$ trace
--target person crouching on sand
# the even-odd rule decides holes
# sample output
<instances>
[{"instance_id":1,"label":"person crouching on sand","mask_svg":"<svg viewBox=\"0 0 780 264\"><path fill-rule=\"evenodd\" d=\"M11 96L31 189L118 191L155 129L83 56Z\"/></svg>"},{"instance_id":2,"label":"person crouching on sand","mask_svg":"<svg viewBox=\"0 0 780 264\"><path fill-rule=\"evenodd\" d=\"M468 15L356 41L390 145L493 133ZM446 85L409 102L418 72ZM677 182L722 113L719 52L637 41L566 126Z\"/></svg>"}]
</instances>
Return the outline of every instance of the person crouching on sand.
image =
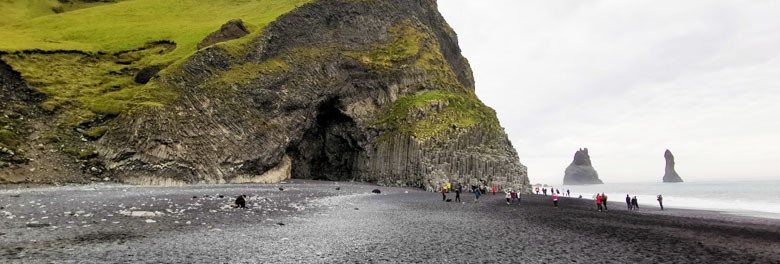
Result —
<instances>
[{"instance_id":1,"label":"person crouching on sand","mask_svg":"<svg viewBox=\"0 0 780 264\"><path fill-rule=\"evenodd\" d=\"M554 193L553 192L552 197L553 203L555 208L559 207L558 206L558 195Z\"/></svg>"},{"instance_id":2,"label":"person crouching on sand","mask_svg":"<svg viewBox=\"0 0 780 264\"><path fill-rule=\"evenodd\" d=\"M662 211L664 210L663 205L663 199L662 195L659 194L657 197L657 201L659 202L660 207Z\"/></svg>"}]
</instances>

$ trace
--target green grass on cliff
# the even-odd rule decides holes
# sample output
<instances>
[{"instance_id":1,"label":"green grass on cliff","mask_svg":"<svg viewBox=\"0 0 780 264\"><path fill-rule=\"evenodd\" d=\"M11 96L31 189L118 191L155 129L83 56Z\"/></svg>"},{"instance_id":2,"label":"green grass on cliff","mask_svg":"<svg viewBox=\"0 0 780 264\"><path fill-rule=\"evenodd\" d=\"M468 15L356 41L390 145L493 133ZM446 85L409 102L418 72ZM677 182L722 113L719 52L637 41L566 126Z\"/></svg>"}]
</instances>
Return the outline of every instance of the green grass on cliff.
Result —
<instances>
[{"instance_id":1,"label":"green grass on cliff","mask_svg":"<svg viewBox=\"0 0 780 264\"><path fill-rule=\"evenodd\" d=\"M259 34L263 28L277 17L313 0L131 0L114 3L87 3L83 1L70 1L76 4L61 4L55 0L0 0L3 15L0 21L0 52L9 53L1 57L25 78L31 87L47 95L47 100L40 104L42 108L57 115L60 122L69 127L77 126L91 122L100 116L111 116L123 113L136 106L161 106L178 96L175 91L162 84L153 81L147 84L138 84L133 81L134 73L146 67L156 65L170 65L195 53L197 49L197 44L227 21L238 18L243 20L252 33L247 39ZM281 66L273 61L263 65L245 65L237 70L236 75L258 70L276 69ZM242 76L231 76L240 80Z\"/></svg>"},{"instance_id":2,"label":"green grass on cliff","mask_svg":"<svg viewBox=\"0 0 780 264\"><path fill-rule=\"evenodd\" d=\"M195 51L198 43L210 33L229 20L238 18L242 19L251 31L257 31L280 16L312 0L211 0L207 1L195 0L133 0L81 9L60 14L52 14L39 16L29 15L16 15L16 17L28 16L32 18L0 26L0 50L5 51L40 50L50 51L63 50L73 50L91 53L104 52L110 53L137 49L149 43L164 40L176 43L177 49L164 56L153 59L150 63L155 64L171 62L189 55ZM34 8L25 8L21 1L15 0L5 6L9 12L26 13L32 12L37 14L42 12L46 5L34 5ZM32 2L49 2L38 0ZM6 2L10 0L0 0Z\"/></svg>"},{"instance_id":3,"label":"green grass on cliff","mask_svg":"<svg viewBox=\"0 0 780 264\"><path fill-rule=\"evenodd\" d=\"M55 53L51 54L33 53L31 54L10 54L3 56L3 60L20 72L27 81L29 85L48 96L46 100L41 104L41 108L52 113L57 113L64 125L74 127L91 121L99 115L108 116L119 115L131 107L139 105L161 105L177 97L176 93L169 89L161 89L156 82L143 85L133 82L131 74L122 74L126 69L133 66L136 62L128 59L126 64L119 64L115 61L126 59L111 55L90 55L79 53ZM156 53L157 48L151 48L138 53L150 52Z\"/></svg>"},{"instance_id":4,"label":"green grass on cliff","mask_svg":"<svg viewBox=\"0 0 780 264\"><path fill-rule=\"evenodd\" d=\"M16 134L9 130L4 129L0 129L0 146L6 146L13 149L17 147L19 143Z\"/></svg>"},{"instance_id":5,"label":"green grass on cliff","mask_svg":"<svg viewBox=\"0 0 780 264\"><path fill-rule=\"evenodd\" d=\"M63 2L56 0L0 0L0 12L2 12L2 16L0 16L0 26L11 24L19 23L33 18L76 10L114 3L123 0L68 0Z\"/></svg>"},{"instance_id":6,"label":"green grass on cliff","mask_svg":"<svg viewBox=\"0 0 780 264\"><path fill-rule=\"evenodd\" d=\"M0 26L16 23L37 17L55 14L55 8L61 5L55 0L0 0L0 12L3 12L0 16Z\"/></svg>"},{"instance_id":7,"label":"green grass on cliff","mask_svg":"<svg viewBox=\"0 0 780 264\"><path fill-rule=\"evenodd\" d=\"M437 39L424 30L418 29L408 20L387 29L391 39L386 43L375 45L367 52L346 52L345 55L354 58L377 72L386 73L416 67L423 70L427 73L433 89L441 89L450 91L463 92L467 91L457 79L455 74L441 52Z\"/></svg>"},{"instance_id":8,"label":"green grass on cliff","mask_svg":"<svg viewBox=\"0 0 780 264\"><path fill-rule=\"evenodd\" d=\"M483 103L472 93L455 93L444 91L429 91L423 93L402 97L395 102L386 115L380 118L377 124L380 128L388 128L395 129L398 133L410 134L419 139L429 139L442 135L451 128L464 128L479 126L490 128L501 129L494 110Z\"/></svg>"},{"instance_id":9,"label":"green grass on cliff","mask_svg":"<svg viewBox=\"0 0 780 264\"><path fill-rule=\"evenodd\" d=\"M406 24L395 26L390 28L388 32L392 38L390 42L382 45L376 45L367 53L346 53L347 56L351 56L368 65L375 70L384 71L388 71L396 68L419 54L423 46L423 41L426 37L426 34Z\"/></svg>"},{"instance_id":10,"label":"green grass on cliff","mask_svg":"<svg viewBox=\"0 0 780 264\"><path fill-rule=\"evenodd\" d=\"M387 42L375 45L368 52L345 52L346 56L354 58L374 71L385 74L417 68L427 74L427 80L417 85L429 91L399 98L392 106L386 115L382 116L376 124L380 128L397 133L410 134L419 139L431 139L445 134L449 129L479 126L496 129L501 129L494 110L482 103L475 94L458 81L456 75L442 54L437 40L425 26L416 26L410 21L405 21L388 29L390 38Z\"/></svg>"},{"instance_id":11,"label":"green grass on cliff","mask_svg":"<svg viewBox=\"0 0 780 264\"><path fill-rule=\"evenodd\" d=\"M224 88L232 87L236 85L244 84L255 79L260 75L271 74L278 71L285 71L289 70L289 65L284 60L277 58L273 58L260 63L251 62L238 65L233 65L230 70L222 72L217 79L207 83L207 87Z\"/></svg>"}]
</instances>

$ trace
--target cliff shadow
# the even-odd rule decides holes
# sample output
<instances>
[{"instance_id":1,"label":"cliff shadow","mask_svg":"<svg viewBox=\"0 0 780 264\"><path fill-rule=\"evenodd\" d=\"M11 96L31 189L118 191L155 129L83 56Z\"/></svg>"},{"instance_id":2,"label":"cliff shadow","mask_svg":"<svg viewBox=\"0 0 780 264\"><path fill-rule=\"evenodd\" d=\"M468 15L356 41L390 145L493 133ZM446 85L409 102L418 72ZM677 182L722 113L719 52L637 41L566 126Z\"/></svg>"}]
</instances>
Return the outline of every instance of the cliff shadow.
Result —
<instances>
[{"instance_id":1,"label":"cliff shadow","mask_svg":"<svg viewBox=\"0 0 780 264\"><path fill-rule=\"evenodd\" d=\"M358 156L363 150L354 136L362 133L352 118L344 114L340 109L341 105L339 98L331 98L322 102L317 108L316 119L312 126L306 130L299 143L293 144L287 149L287 153L292 159L291 173L293 178L340 181L347 180L355 180L357 176L354 169Z\"/></svg>"}]
</instances>

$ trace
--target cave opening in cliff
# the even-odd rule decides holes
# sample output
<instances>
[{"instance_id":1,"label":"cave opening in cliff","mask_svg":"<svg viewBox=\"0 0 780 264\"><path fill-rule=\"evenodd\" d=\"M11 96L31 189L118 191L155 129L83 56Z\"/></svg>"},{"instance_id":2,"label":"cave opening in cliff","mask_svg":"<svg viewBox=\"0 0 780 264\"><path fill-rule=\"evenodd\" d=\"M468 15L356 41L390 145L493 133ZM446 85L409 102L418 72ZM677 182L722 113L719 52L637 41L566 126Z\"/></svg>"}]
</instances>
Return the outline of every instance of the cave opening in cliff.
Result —
<instances>
[{"instance_id":1,"label":"cave opening in cliff","mask_svg":"<svg viewBox=\"0 0 780 264\"><path fill-rule=\"evenodd\" d=\"M339 98L332 98L320 104L317 110L316 118L311 127L306 131L298 144L294 144L286 151L292 159L292 178L323 180L354 180L353 170L356 159L362 150L354 136L358 130L353 119L342 112Z\"/></svg>"}]
</instances>

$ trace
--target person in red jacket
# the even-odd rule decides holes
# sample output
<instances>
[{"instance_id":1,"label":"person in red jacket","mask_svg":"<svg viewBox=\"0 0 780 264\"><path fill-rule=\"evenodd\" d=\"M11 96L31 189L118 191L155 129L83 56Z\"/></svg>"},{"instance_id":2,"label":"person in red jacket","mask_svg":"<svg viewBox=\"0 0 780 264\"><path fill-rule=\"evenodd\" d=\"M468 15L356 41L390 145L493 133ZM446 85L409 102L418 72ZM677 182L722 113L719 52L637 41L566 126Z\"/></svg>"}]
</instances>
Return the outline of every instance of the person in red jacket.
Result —
<instances>
[{"instance_id":1,"label":"person in red jacket","mask_svg":"<svg viewBox=\"0 0 780 264\"><path fill-rule=\"evenodd\" d=\"M553 192L552 197L555 209L556 208L558 207L558 196L555 192L554 194Z\"/></svg>"},{"instance_id":2,"label":"person in red jacket","mask_svg":"<svg viewBox=\"0 0 780 264\"><path fill-rule=\"evenodd\" d=\"M602 200L603 198L601 194L597 194L596 198L596 202L598 211L602 211Z\"/></svg>"},{"instance_id":3,"label":"person in red jacket","mask_svg":"<svg viewBox=\"0 0 780 264\"><path fill-rule=\"evenodd\" d=\"M497 189L494 185L492 188L493 195L495 195L497 191Z\"/></svg>"}]
</instances>

